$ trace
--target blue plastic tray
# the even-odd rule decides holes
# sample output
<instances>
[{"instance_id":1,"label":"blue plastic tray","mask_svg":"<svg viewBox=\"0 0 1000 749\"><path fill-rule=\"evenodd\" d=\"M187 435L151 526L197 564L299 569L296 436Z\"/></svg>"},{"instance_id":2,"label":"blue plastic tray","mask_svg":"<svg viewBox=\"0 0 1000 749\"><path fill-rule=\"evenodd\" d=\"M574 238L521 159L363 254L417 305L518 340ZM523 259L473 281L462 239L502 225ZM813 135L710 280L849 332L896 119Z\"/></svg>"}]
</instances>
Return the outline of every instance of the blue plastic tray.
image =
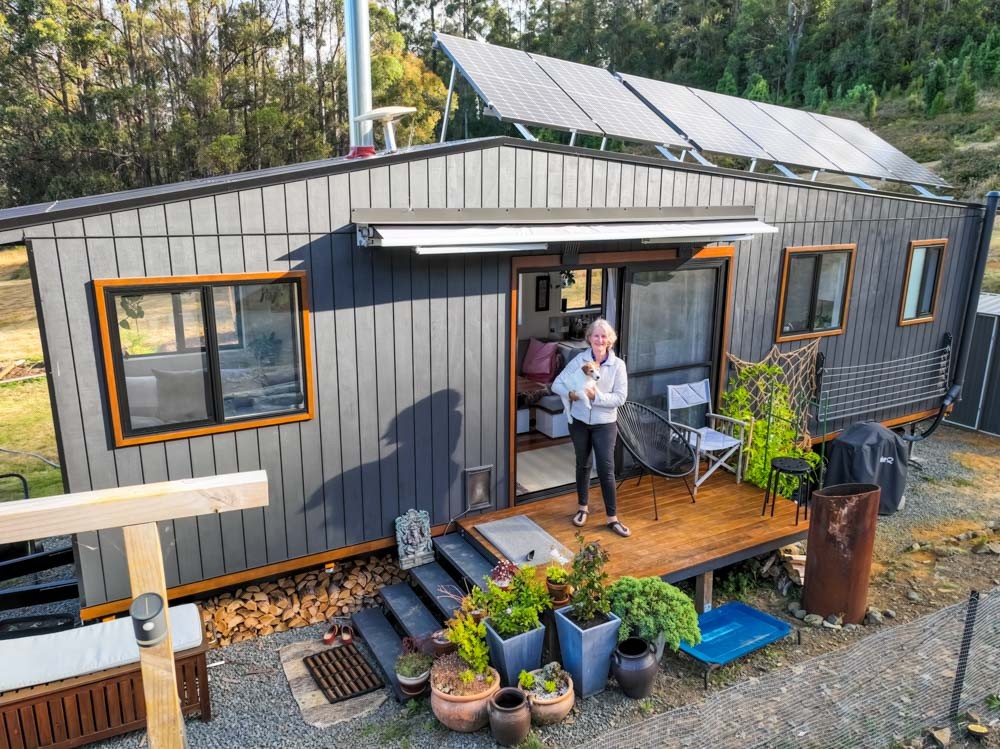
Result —
<instances>
[{"instance_id":1,"label":"blue plastic tray","mask_svg":"<svg viewBox=\"0 0 1000 749\"><path fill-rule=\"evenodd\" d=\"M679 649L702 662L713 665L723 665L786 636L792 631L789 624L740 602L731 602L698 616L702 642L694 647L682 643Z\"/></svg>"}]
</instances>

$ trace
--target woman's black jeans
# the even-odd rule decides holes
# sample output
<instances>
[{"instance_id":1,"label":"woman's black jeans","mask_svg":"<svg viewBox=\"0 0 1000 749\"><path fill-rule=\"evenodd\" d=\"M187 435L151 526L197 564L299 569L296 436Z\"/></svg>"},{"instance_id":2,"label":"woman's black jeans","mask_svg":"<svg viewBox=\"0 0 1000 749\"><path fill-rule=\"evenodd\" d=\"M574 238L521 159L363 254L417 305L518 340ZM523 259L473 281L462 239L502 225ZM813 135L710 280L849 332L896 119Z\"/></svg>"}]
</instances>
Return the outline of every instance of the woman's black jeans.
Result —
<instances>
[{"instance_id":1,"label":"woman's black jeans","mask_svg":"<svg viewBox=\"0 0 1000 749\"><path fill-rule=\"evenodd\" d=\"M614 469L614 450L617 437L617 423L589 425L575 419L569 426L569 432L575 449L576 461L576 482L579 505L586 506L588 502L592 461L591 454L596 458L596 465L606 512L609 517L616 515L616 487Z\"/></svg>"}]
</instances>

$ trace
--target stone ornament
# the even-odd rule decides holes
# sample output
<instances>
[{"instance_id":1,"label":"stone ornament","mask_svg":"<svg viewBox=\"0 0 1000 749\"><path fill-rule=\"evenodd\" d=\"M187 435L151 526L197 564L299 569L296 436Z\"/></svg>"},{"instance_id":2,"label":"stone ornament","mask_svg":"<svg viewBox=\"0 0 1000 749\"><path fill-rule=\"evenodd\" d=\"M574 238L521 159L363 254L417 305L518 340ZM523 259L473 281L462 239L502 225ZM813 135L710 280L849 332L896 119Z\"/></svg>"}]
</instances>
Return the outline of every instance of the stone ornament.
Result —
<instances>
[{"instance_id":1,"label":"stone ornament","mask_svg":"<svg viewBox=\"0 0 1000 749\"><path fill-rule=\"evenodd\" d=\"M396 518L395 525L400 567L405 570L434 561L429 515L427 511L410 509L403 515Z\"/></svg>"}]
</instances>

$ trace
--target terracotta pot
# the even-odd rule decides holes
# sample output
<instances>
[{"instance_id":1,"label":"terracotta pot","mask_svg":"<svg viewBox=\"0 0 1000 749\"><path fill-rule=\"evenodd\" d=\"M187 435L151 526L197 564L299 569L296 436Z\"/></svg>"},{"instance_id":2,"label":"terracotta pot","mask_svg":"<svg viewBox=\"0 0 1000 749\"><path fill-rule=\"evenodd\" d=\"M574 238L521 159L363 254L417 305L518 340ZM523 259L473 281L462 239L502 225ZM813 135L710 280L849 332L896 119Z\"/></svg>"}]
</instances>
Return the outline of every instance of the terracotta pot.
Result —
<instances>
[{"instance_id":1,"label":"terracotta pot","mask_svg":"<svg viewBox=\"0 0 1000 749\"><path fill-rule=\"evenodd\" d=\"M568 583L558 584L546 580L547 590L554 605L561 605L568 601L569 597L568 587Z\"/></svg>"},{"instance_id":2,"label":"terracotta pot","mask_svg":"<svg viewBox=\"0 0 1000 749\"><path fill-rule=\"evenodd\" d=\"M439 691L431 681L431 706L433 714L445 727L458 732L470 733L482 729L489 721L488 706L491 698L500 688L500 680L499 673L491 667L492 680L487 688L480 693L468 696L452 695Z\"/></svg>"},{"instance_id":3,"label":"terracotta pot","mask_svg":"<svg viewBox=\"0 0 1000 749\"><path fill-rule=\"evenodd\" d=\"M552 725L561 722L568 714L575 704L575 694L572 679L567 672L566 677L569 683L567 692L562 695L553 697L542 697L532 692L527 694L531 712L532 720L536 725ZM537 680L541 678L542 668L531 672Z\"/></svg>"},{"instance_id":4,"label":"terracotta pot","mask_svg":"<svg viewBox=\"0 0 1000 749\"><path fill-rule=\"evenodd\" d=\"M659 666L653 645L647 641L637 637L631 637L618 644L611 658L612 673L625 694L630 698L637 699L648 697L652 693Z\"/></svg>"},{"instance_id":5,"label":"terracotta pot","mask_svg":"<svg viewBox=\"0 0 1000 749\"><path fill-rule=\"evenodd\" d=\"M526 739L531 727L531 716L529 704L525 694L519 688L507 687L499 690L491 697L488 708L491 731L494 739L500 746L517 746Z\"/></svg>"},{"instance_id":6,"label":"terracotta pot","mask_svg":"<svg viewBox=\"0 0 1000 749\"><path fill-rule=\"evenodd\" d=\"M400 686L400 690L408 697L420 697L425 691L430 674L430 668L427 671L414 677L407 677L396 673L396 678Z\"/></svg>"},{"instance_id":7,"label":"terracotta pot","mask_svg":"<svg viewBox=\"0 0 1000 749\"><path fill-rule=\"evenodd\" d=\"M449 641L443 634L447 630L440 630L434 633L429 640L429 645L432 657L437 658L457 651L457 645Z\"/></svg>"}]
</instances>

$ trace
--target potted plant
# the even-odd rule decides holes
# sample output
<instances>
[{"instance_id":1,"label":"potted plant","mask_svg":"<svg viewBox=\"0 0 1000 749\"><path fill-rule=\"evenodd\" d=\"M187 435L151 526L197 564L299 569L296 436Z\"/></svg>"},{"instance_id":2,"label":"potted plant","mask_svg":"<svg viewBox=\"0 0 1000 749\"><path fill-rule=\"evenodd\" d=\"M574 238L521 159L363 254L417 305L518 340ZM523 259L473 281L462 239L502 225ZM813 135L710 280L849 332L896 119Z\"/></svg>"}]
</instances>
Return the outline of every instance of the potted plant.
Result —
<instances>
[{"instance_id":1,"label":"potted plant","mask_svg":"<svg viewBox=\"0 0 1000 749\"><path fill-rule=\"evenodd\" d=\"M558 565L550 565L546 571L546 583L549 595L552 602L553 606L560 606L565 604L568 600L568 586L569 574L565 569Z\"/></svg>"},{"instance_id":2,"label":"potted plant","mask_svg":"<svg viewBox=\"0 0 1000 749\"><path fill-rule=\"evenodd\" d=\"M415 641L408 637L403 639L403 651L397 658L395 665L396 678L400 686L401 691L408 697L418 697L424 692L434 660L432 656L420 651Z\"/></svg>"},{"instance_id":3,"label":"potted plant","mask_svg":"<svg viewBox=\"0 0 1000 749\"><path fill-rule=\"evenodd\" d=\"M573 707L575 700L573 681L570 675L562 669L558 662L551 662L542 668L531 671L522 671L519 677L519 687L527 694L531 709L532 720L537 725L549 725L561 722Z\"/></svg>"},{"instance_id":4,"label":"potted plant","mask_svg":"<svg viewBox=\"0 0 1000 749\"><path fill-rule=\"evenodd\" d=\"M504 589L508 588L520 569L517 565L507 560L501 560L494 566L489 575L489 580L495 583L499 588Z\"/></svg>"},{"instance_id":5,"label":"potted plant","mask_svg":"<svg viewBox=\"0 0 1000 749\"><path fill-rule=\"evenodd\" d=\"M485 624L476 622L469 613L459 612L449 622L447 631L449 640L457 646L457 651L437 659L431 669L431 708L436 718L449 729L461 732L474 732L484 727L489 720L488 707L490 699L500 687L499 673L489 666L488 651L485 640Z\"/></svg>"},{"instance_id":6,"label":"potted plant","mask_svg":"<svg viewBox=\"0 0 1000 749\"><path fill-rule=\"evenodd\" d=\"M597 541L587 542L578 532L579 549L573 559L569 579L573 592L570 598L570 606L555 611L555 619L564 666L571 674L577 693L585 697L601 691L605 688L610 668L610 658L616 644L620 620L611 610L606 588L607 574L604 569L609 556Z\"/></svg>"},{"instance_id":7,"label":"potted plant","mask_svg":"<svg viewBox=\"0 0 1000 749\"><path fill-rule=\"evenodd\" d=\"M472 615L477 623L488 615L489 601L489 597L486 591L477 586L473 586L469 594L464 597L461 602L462 610Z\"/></svg>"},{"instance_id":8,"label":"potted plant","mask_svg":"<svg viewBox=\"0 0 1000 749\"><path fill-rule=\"evenodd\" d=\"M499 671L504 684L510 686L516 683L517 676L521 671L536 668L540 665L545 629L539 618L540 614L551 605L547 592L541 582L536 579L534 569L524 568L518 570L507 589L500 588L491 579L486 596L489 617L485 620L487 641L492 661Z\"/></svg>"},{"instance_id":9,"label":"potted plant","mask_svg":"<svg viewBox=\"0 0 1000 749\"><path fill-rule=\"evenodd\" d=\"M654 643L656 662L661 659L665 644L669 644L672 651L676 652L683 641L691 645L699 644L701 640L697 614L691 600L677 588L656 577L637 578L624 576L610 586L608 593L612 610L622 621L618 640L623 641L630 637L638 637Z\"/></svg>"}]
</instances>

